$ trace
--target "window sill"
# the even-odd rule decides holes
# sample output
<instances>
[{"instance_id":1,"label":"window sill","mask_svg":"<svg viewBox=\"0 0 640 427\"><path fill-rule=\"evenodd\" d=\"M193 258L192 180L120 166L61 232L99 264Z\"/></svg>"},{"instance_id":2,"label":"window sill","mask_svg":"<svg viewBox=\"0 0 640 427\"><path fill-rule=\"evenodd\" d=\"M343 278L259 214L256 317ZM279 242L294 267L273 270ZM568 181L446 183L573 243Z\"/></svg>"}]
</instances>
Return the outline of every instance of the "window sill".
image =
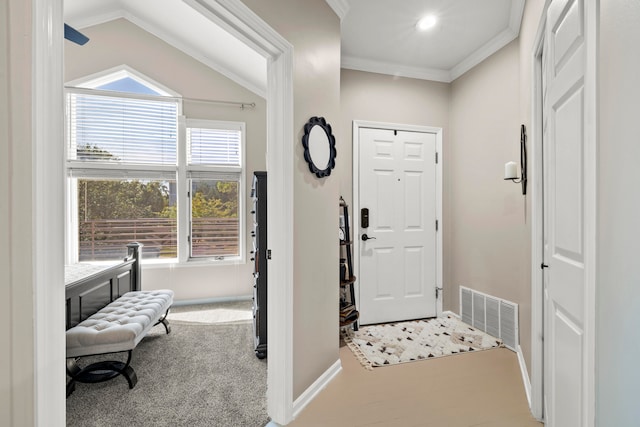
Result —
<instances>
[{"instance_id":1,"label":"window sill","mask_svg":"<svg viewBox=\"0 0 640 427\"><path fill-rule=\"evenodd\" d=\"M203 267L216 267L240 265L246 265L246 260L240 257L219 260L207 257L203 257L201 258L192 258L185 261L181 262L176 259L169 259L161 260L155 259L142 261L142 267L145 269L164 269Z\"/></svg>"}]
</instances>

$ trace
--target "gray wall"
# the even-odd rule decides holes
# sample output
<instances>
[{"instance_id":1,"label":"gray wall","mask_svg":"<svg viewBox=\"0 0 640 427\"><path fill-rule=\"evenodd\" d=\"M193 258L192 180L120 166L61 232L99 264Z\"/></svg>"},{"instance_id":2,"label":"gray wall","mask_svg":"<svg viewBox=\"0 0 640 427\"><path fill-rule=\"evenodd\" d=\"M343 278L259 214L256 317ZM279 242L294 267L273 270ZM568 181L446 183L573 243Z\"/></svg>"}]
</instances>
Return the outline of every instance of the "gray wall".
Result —
<instances>
[{"instance_id":1,"label":"gray wall","mask_svg":"<svg viewBox=\"0 0 640 427\"><path fill-rule=\"evenodd\" d=\"M640 37L640 3L636 0L600 1L599 88L599 111L598 246L596 318L596 417L598 426L637 426L640 419L640 406L638 402L638 386L640 382L638 326L638 311L640 307L640 271L637 266L640 253L640 229L638 225L640 206L638 163L640 159L640 143L637 124L640 117L640 54L638 48Z\"/></svg>"},{"instance_id":2,"label":"gray wall","mask_svg":"<svg viewBox=\"0 0 640 427\"><path fill-rule=\"evenodd\" d=\"M293 339L294 343L293 365L294 399L298 397L321 375L338 360L338 297L337 270L339 261L336 235L338 224L338 189L340 177L337 171L327 178L319 179L310 173L304 160L301 142L304 124L313 116L323 116L332 126L334 135L340 135L340 21L324 0L307 0L303 2L291 0L246 0L243 2L293 45L294 57L293 95L294 99L294 146L290 148L295 152L294 191L294 321Z\"/></svg>"},{"instance_id":3,"label":"gray wall","mask_svg":"<svg viewBox=\"0 0 640 427\"><path fill-rule=\"evenodd\" d=\"M528 185L526 197L521 194L521 186L503 180L504 162L520 160L520 125L525 124L529 135L531 131L532 48L544 2L527 1L525 7L519 38L515 40L452 83L451 95L449 180L450 184L449 249L444 255L449 258L450 273L444 307L459 312L458 288L461 284L519 304L520 345L529 371L531 364L531 180ZM530 154L533 149L529 141L528 149Z\"/></svg>"},{"instance_id":4,"label":"gray wall","mask_svg":"<svg viewBox=\"0 0 640 427\"><path fill-rule=\"evenodd\" d=\"M0 425L13 425L28 426L34 423L35 376L34 321L34 296L33 287L32 222L34 218L32 192L32 177L33 173L31 139L31 75L29 71L31 54L31 14L27 3L17 0L0 3L0 98L0 341L3 345L0 351Z\"/></svg>"},{"instance_id":5,"label":"gray wall","mask_svg":"<svg viewBox=\"0 0 640 427\"><path fill-rule=\"evenodd\" d=\"M249 230L252 226L249 201L252 171L266 169L266 101L262 98L126 20L120 19L83 29L92 41L81 47L71 43L65 43L65 81L71 81L124 64L129 66L187 98L251 102L257 103L255 108L242 109L233 106L183 101L183 113L188 118L246 122L245 222L245 261L213 266L209 264L189 265L147 265L143 267L143 290L170 288L174 290L176 301L251 295L253 282L251 278L252 264L248 261L251 242Z\"/></svg>"},{"instance_id":6,"label":"gray wall","mask_svg":"<svg viewBox=\"0 0 640 427\"><path fill-rule=\"evenodd\" d=\"M450 84L352 70L341 69L341 127L338 142L338 166L341 178L340 193L348 203L352 204L352 170L353 152L352 125L354 120L360 120L439 127L443 128L443 143L445 159L448 153L448 139ZM446 204L447 191L444 195Z\"/></svg>"},{"instance_id":7,"label":"gray wall","mask_svg":"<svg viewBox=\"0 0 640 427\"><path fill-rule=\"evenodd\" d=\"M526 212L526 198L522 195L520 186L503 180L505 163L509 161L519 162L520 121L519 114L519 52L517 40L502 49L452 83L450 151L449 167L451 207L449 221L451 231L449 252L451 273L445 298L446 307L459 311L458 291L460 284L519 304L520 336L521 345L527 349L530 338L530 264L528 259L530 226Z\"/></svg>"}]
</instances>

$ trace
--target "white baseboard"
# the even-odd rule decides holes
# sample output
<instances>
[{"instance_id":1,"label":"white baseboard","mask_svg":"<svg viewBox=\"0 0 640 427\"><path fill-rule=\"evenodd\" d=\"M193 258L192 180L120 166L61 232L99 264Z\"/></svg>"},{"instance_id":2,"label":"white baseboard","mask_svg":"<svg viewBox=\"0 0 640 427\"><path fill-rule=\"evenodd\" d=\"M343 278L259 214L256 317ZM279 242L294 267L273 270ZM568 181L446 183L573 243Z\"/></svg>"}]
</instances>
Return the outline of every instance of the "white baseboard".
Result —
<instances>
[{"instance_id":1,"label":"white baseboard","mask_svg":"<svg viewBox=\"0 0 640 427\"><path fill-rule=\"evenodd\" d=\"M530 409L532 408L531 393L531 385L529 376L524 358L522 352L520 345L518 345L518 349L517 354L522 376L523 382L528 403Z\"/></svg>"},{"instance_id":2,"label":"white baseboard","mask_svg":"<svg viewBox=\"0 0 640 427\"><path fill-rule=\"evenodd\" d=\"M324 389L341 370L341 362L339 358L335 363L295 400L293 404L293 418L294 420L308 404L316 397L318 393Z\"/></svg>"},{"instance_id":3,"label":"white baseboard","mask_svg":"<svg viewBox=\"0 0 640 427\"><path fill-rule=\"evenodd\" d=\"M447 310L442 312L442 316L446 316L449 315L455 318L460 319L460 315L457 314L451 311Z\"/></svg>"}]
</instances>

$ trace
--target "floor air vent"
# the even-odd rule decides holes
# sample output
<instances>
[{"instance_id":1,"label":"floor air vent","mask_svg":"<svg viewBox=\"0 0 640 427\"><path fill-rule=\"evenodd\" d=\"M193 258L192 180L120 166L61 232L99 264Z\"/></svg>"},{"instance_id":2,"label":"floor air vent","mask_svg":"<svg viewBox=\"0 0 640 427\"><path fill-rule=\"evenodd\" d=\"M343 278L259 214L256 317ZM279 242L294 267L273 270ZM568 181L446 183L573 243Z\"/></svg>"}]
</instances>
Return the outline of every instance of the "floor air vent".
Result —
<instances>
[{"instance_id":1,"label":"floor air vent","mask_svg":"<svg viewBox=\"0 0 640 427\"><path fill-rule=\"evenodd\" d=\"M461 317L462 321L491 335L502 339L505 346L513 351L517 351L518 341L518 307L515 303L498 298L461 286L460 289L460 297Z\"/></svg>"}]
</instances>

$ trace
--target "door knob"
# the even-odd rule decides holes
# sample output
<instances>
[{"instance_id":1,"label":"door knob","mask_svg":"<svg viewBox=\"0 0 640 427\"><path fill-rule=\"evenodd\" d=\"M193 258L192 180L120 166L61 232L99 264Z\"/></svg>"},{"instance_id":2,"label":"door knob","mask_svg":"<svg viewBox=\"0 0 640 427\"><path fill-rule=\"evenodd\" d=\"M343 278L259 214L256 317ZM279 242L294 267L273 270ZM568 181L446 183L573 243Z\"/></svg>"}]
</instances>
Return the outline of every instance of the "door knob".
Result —
<instances>
[{"instance_id":1,"label":"door knob","mask_svg":"<svg viewBox=\"0 0 640 427\"><path fill-rule=\"evenodd\" d=\"M372 239L377 239L374 237L370 237L366 234L363 234L361 238L363 240L361 241L366 241Z\"/></svg>"}]
</instances>

